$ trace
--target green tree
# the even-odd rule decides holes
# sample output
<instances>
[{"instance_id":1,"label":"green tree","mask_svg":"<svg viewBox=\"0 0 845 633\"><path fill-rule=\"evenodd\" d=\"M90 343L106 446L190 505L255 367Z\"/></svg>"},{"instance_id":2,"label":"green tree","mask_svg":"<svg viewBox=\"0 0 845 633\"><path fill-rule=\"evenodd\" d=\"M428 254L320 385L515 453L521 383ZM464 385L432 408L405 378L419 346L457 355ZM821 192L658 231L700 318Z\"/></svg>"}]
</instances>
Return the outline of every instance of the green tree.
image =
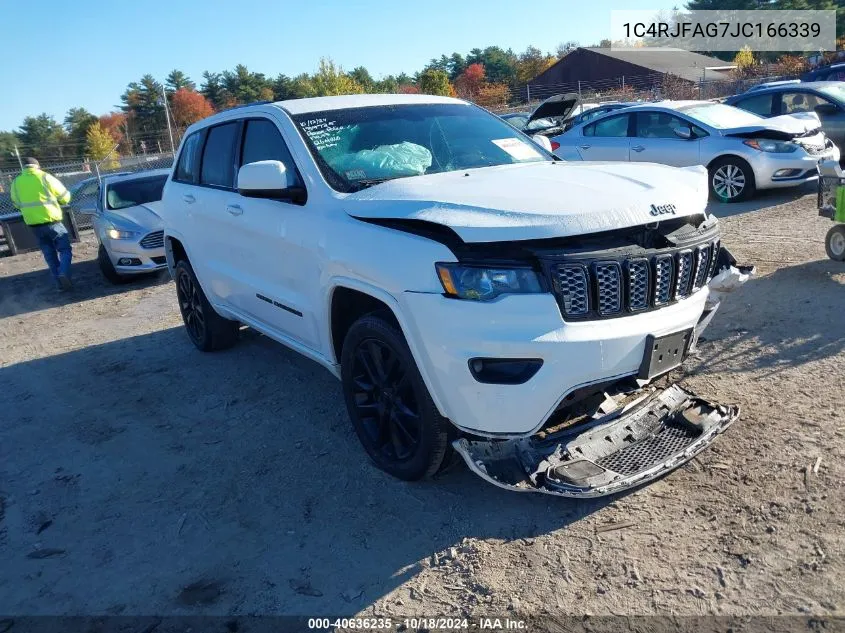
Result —
<instances>
[{"instance_id":1,"label":"green tree","mask_svg":"<svg viewBox=\"0 0 845 633\"><path fill-rule=\"evenodd\" d=\"M490 46L483 50L476 48L472 50L466 59L467 66L478 63L482 64L485 70L487 80L493 83L513 83L516 79L516 74L517 56L510 50L506 51L497 46Z\"/></svg>"},{"instance_id":2,"label":"green tree","mask_svg":"<svg viewBox=\"0 0 845 633\"><path fill-rule=\"evenodd\" d=\"M313 82L311 76L306 73L302 73L291 80L290 89L291 91L290 98L302 98L318 96Z\"/></svg>"},{"instance_id":3,"label":"green tree","mask_svg":"<svg viewBox=\"0 0 845 633\"><path fill-rule=\"evenodd\" d=\"M373 92L375 82L367 69L363 65L355 68L349 73L349 77L362 87L365 92Z\"/></svg>"},{"instance_id":4,"label":"green tree","mask_svg":"<svg viewBox=\"0 0 845 633\"><path fill-rule=\"evenodd\" d=\"M8 169L18 167L18 162L14 150L18 142L17 136L13 132L3 131L0 134L0 169Z\"/></svg>"},{"instance_id":5,"label":"green tree","mask_svg":"<svg viewBox=\"0 0 845 633\"><path fill-rule=\"evenodd\" d=\"M244 64L238 64L233 71L224 71L220 77L220 82L225 93L223 107L230 107L234 105L270 100L274 98L273 84L264 74L251 72Z\"/></svg>"},{"instance_id":6,"label":"green tree","mask_svg":"<svg viewBox=\"0 0 845 633\"><path fill-rule=\"evenodd\" d=\"M448 74L443 70L428 69L422 72L419 79L418 84L421 93L435 95L450 96L455 93L450 83Z\"/></svg>"},{"instance_id":7,"label":"green tree","mask_svg":"<svg viewBox=\"0 0 845 633\"><path fill-rule=\"evenodd\" d=\"M113 169L119 166L114 156L115 146L116 145L111 134L102 127L98 121L88 128L87 135L87 153L90 158L96 162L105 161L100 165L102 169Z\"/></svg>"},{"instance_id":8,"label":"green tree","mask_svg":"<svg viewBox=\"0 0 845 633\"><path fill-rule=\"evenodd\" d=\"M98 120L97 117L92 114L84 108L71 108L67 113L64 119L64 126L67 132L69 141L68 146L69 152L79 157L84 156L86 147L87 132L90 126Z\"/></svg>"},{"instance_id":9,"label":"green tree","mask_svg":"<svg viewBox=\"0 0 845 633\"><path fill-rule=\"evenodd\" d=\"M166 138L166 119L164 110L163 87L155 81L152 75L148 74L142 77L139 82L130 83L121 98L124 104L121 108L127 115L133 138L139 142L144 139L148 146Z\"/></svg>"},{"instance_id":10,"label":"green tree","mask_svg":"<svg viewBox=\"0 0 845 633\"><path fill-rule=\"evenodd\" d=\"M181 71L177 69L173 69L168 75L165 80L165 85L169 94L183 88L191 91L195 91L196 87L195 83Z\"/></svg>"},{"instance_id":11,"label":"green tree","mask_svg":"<svg viewBox=\"0 0 845 633\"><path fill-rule=\"evenodd\" d=\"M221 78L219 73L212 73L206 70L203 74L203 82L200 91L213 106L217 110L225 108L228 97L221 83Z\"/></svg>"},{"instance_id":12,"label":"green tree","mask_svg":"<svg viewBox=\"0 0 845 633\"><path fill-rule=\"evenodd\" d=\"M331 60L326 58L322 58L318 70L311 79L316 93L319 96L359 94L364 92L364 88L353 79Z\"/></svg>"},{"instance_id":13,"label":"green tree","mask_svg":"<svg viewBox=\"0 0 845 633\"><path fill-rule=\"evenodd\" d=\"M555 63L556 59L552 56L544 54L542 51L532 46L528 46L526 50L519 55L516 65L516 78L519 83L527 83L532 80L548 68Z\"/></svg>"},{"instance_id":14,"label":"green tree","mask_svg":"<svg viewBox=\"0 0 845 633\"><path fill-rule=\"evenodd\" d=\"M61 125L56 122L54 118L45 112L35 117L29 116L25 118L23 124L17 133L21 155L34 156L40 159L58 159L65 158L67 154L66 149L67 136Z\"/></svg>"}]
</instances>

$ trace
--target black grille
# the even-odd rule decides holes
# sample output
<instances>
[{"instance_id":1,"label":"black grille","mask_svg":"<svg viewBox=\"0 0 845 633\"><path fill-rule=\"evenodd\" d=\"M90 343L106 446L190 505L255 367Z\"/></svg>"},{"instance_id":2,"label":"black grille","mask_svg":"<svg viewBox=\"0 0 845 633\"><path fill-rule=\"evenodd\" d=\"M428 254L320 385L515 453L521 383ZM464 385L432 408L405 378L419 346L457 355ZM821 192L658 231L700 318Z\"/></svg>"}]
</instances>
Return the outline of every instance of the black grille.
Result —
<instances>
[{"instance_id":1,"label":"black grille","mask_svg":"<svg viewBox=\"0 0 845 633\"><path fill-rule=\"evenodd\" d=\"M575 259L561 263L553 263L551 267L553 286L564 317L573 319L606 318L649 309L659 308L685 298L705 285L715 272L715 261L719 246L717 241L702 245L692 250L688 249L659 253L648 257L614 260Z\"/></svg>"},{"instance_id":2,"label":"black grille","mask_svg":"<svg viewBox=\"0 0 845 633\"><path fill-rule=\"evenodd\" d=\"M557 273L556 287L565 314L573 316L583 316L589 312L589 294L586 268L579 265L572 266L559 266Z\"/></svg>"},{"instance_id":3,"label":"black grille","mask_svg":"<svg viewBox=\"0 0 845 633\"><path fill-rule=\"evenodd\" d=\"M649 264L647 259L629 261L628 269L629 309L633 311L643 310L649 307Z\"/></svg>"},{"instance_id":4,"label":"black grille","mask_svg":"<svg viewBox=\"0 0 845 633\"><path fill-rule=\"evenodd\" d=\"M679 426L672 424L664 427L656 434L597 460L597 465L625 476L629 476L658 465L664 462L672 456L681 452L696 439L696 435Z\"/></svg>"},{"instance_id":5,"label":"black grille","mask_svg":"<svg viewBox=\"0 0 845 633\"><path fill-rule=\"evenodd\" d=\"M143 248L148 249L160 248L163 247L164 240L163 239L163 231L158 231L147 234L140 242L140 244Z\"/></svg>"},{"instance_id":6,"label":"black grille","mask_svg":"<svg viewBox=\"0 0 845 633\"><path fill-rule=\"evenodd\" d=\"M154 256L156 257L151 257L151 260L157 265L165 264L166 262L166 257L164 256Z\"/></svg>"},{"instance_id":7,"label":"black grille","mask_svg":"<svg viewBox=\"0 0 845 633\"><path fill-rule=\"evenodd\" d=\"M607 263L599 263L595 265L595 273L598 305L598 312L602 315L619 314L622 309L622 292L621 269L618 263L614 262Z\"/></svg>"},{"instance_id":8,"label":"black grille","mask_svg":"<svg viewBox=\"0 0 845 633\"><path fill-rule=\"evenodd\" d=\"M709 246L700 246L696 251L696 270L694 287L697 289L701 287L706 283L710 270L710 257L711 247Z\"/></svg>"},{"instance_id":9,"label":"black grille","mask_svg":"<svg viewBox=\"0 0 845 633\"><path fill-rule=\"evenodd\" d=\"M693 256L691 251L683 251L678 253L677 262L677 282L675 290L675 298L678 299L688 296L690 291L690 281L692 276L693 266Z\"/></svg>"},{"instance_id":10,"label":"black grille","mask_svg":"<svg viewBox=\"0 0 845 633\"><path fill-rule=\"evenodd\" d=\"M671 255L664 255L654 258L655 276L655 287L653 305L658 306L668 304L671 298L671 291L673 279L674 267L673 259Z\"/></svg>"}]
</instances>

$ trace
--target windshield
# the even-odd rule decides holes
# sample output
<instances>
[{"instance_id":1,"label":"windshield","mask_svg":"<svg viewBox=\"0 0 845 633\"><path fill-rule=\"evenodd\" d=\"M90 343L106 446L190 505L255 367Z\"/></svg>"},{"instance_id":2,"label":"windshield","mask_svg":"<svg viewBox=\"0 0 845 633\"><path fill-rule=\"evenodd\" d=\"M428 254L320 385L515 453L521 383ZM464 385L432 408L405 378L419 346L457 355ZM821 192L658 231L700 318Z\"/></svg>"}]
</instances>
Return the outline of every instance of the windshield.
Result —
<instances>
[{"instance_id":1,"label":"windshield","mask_svg":"<svg viewBox=\"0 0 845 633\"><path fill-rule=\"evenodd\" d=\"M678 108L679 111L711 127L722 129L761 124L763 118L757 115L735 107L722 104L701 104Z\"/></svg>"},{"instance_id":2,"label":"windshield","mask_svg":"<svg viewBox=\"0 0 845 633\"><path fill-rule=\"evenodd\" d=\"M293 119L310 142L309 148L326 179L334 188L344 191L353 191L390 179L507 164L554 160L553 156L518 132L509 124L477 107L457 103L381 106L344 109L295 115Z\"/></svg>"},{"instance_id":3,"label":"windshield","mask_svg":"<svg viewBox=\"0 0 845 633\"><path fill-rule=\"evenodd\" d=\"M821 93L840 103L845 103L845 87L838 85L832 85L828 86L825 86L818 89Z\"/></svg>"},{"instance_id":4,"label":"windshield","mask_svg":"<svg viewBox=\"0 0 845 633\"><path fill-rule=\"evenodd\" d=\"M167 178L167 174L155 177L111 183L107 185L106 202L108 210L117 210L161 200L163 188Z\"/></svg>"}]
</instances>

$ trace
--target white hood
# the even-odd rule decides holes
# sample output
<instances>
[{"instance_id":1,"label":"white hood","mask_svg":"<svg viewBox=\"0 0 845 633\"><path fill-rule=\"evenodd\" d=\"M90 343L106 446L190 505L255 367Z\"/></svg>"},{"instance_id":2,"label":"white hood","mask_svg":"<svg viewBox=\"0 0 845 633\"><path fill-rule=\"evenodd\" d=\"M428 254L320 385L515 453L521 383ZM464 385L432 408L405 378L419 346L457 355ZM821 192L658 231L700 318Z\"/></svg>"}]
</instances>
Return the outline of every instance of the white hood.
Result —
<instances>
[{"instance_id":1,"label":"white hood","mask_svg":"<svg viewBox=\"0 0 845 633\"><path fill-rule=\"evenodd\" d=\"M163 228L163 222L158 214L158 209L161 204L160 200L117 210L112 210L108 211L103 215L117 228L124 228L138 231L147 232Z\"/></svg>"},{"instance_id":2,"label":"white hood","mask_svg":"<svg viewBox=\"0 0 845 633\"><path fill-rule=\"evenodd\" d=\"M580 235L647 224L663 219L704 213L707 200L707 173L704 167L676 168L658 164L601 162L555 163L546 162L467 170L392 180L349 195L345 202L345 209L351 216L363 219L401 219L427 221L450 227L466 242L484 242L522 240Z\"/></svg>"},{"instance_id":3,"label":"white hood","mask_svg":"<svg viewBox=\"0 0 845 633\"><path fill-rule=\"evenodd\" d=\"M801 136L818 130L821 126L820 120L817 114L812 112L782 115L762 120L759 124L726 129L722 130L722 134L727 136L738 135L747 135L751 133L767 131L779 132L786 136Z\"/></svg>"}]
</instances>

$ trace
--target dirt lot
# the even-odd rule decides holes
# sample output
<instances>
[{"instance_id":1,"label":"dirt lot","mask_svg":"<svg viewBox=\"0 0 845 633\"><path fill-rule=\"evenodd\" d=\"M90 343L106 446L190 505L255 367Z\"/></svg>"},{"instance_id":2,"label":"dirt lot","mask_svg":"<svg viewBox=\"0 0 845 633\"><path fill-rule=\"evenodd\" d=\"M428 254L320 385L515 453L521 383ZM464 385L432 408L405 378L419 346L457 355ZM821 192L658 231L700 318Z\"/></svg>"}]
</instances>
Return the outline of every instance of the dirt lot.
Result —
<instances>
[{"instance_id":1,"label":"dirt lot","mask_svg":"<svg viewBox=\"0 0 845 633\"><path fill-rule=\"evenodd\" d=\"M75 295L54 294L38 253L0 261L0 614L417 614L736 614L842 614L845 609L845 370L845 266L825 259L823 238L831 223L816 216L813 196L808 192L765 195L753 202L715 208L724 221L725 243L741 261L757 263L760 275L725 303L684 380L703 396L742 407L742 419L710 449L678 472L633 493L587 503L499 491L460 467L432 482L406 485L372 468L347 421L338 383L325 370L252 332L230 352L207 355L195 351L182 329L172 283L163 278L110 288L98 276L91 242L77 248Z\"/></svg>"}]
</instances>

